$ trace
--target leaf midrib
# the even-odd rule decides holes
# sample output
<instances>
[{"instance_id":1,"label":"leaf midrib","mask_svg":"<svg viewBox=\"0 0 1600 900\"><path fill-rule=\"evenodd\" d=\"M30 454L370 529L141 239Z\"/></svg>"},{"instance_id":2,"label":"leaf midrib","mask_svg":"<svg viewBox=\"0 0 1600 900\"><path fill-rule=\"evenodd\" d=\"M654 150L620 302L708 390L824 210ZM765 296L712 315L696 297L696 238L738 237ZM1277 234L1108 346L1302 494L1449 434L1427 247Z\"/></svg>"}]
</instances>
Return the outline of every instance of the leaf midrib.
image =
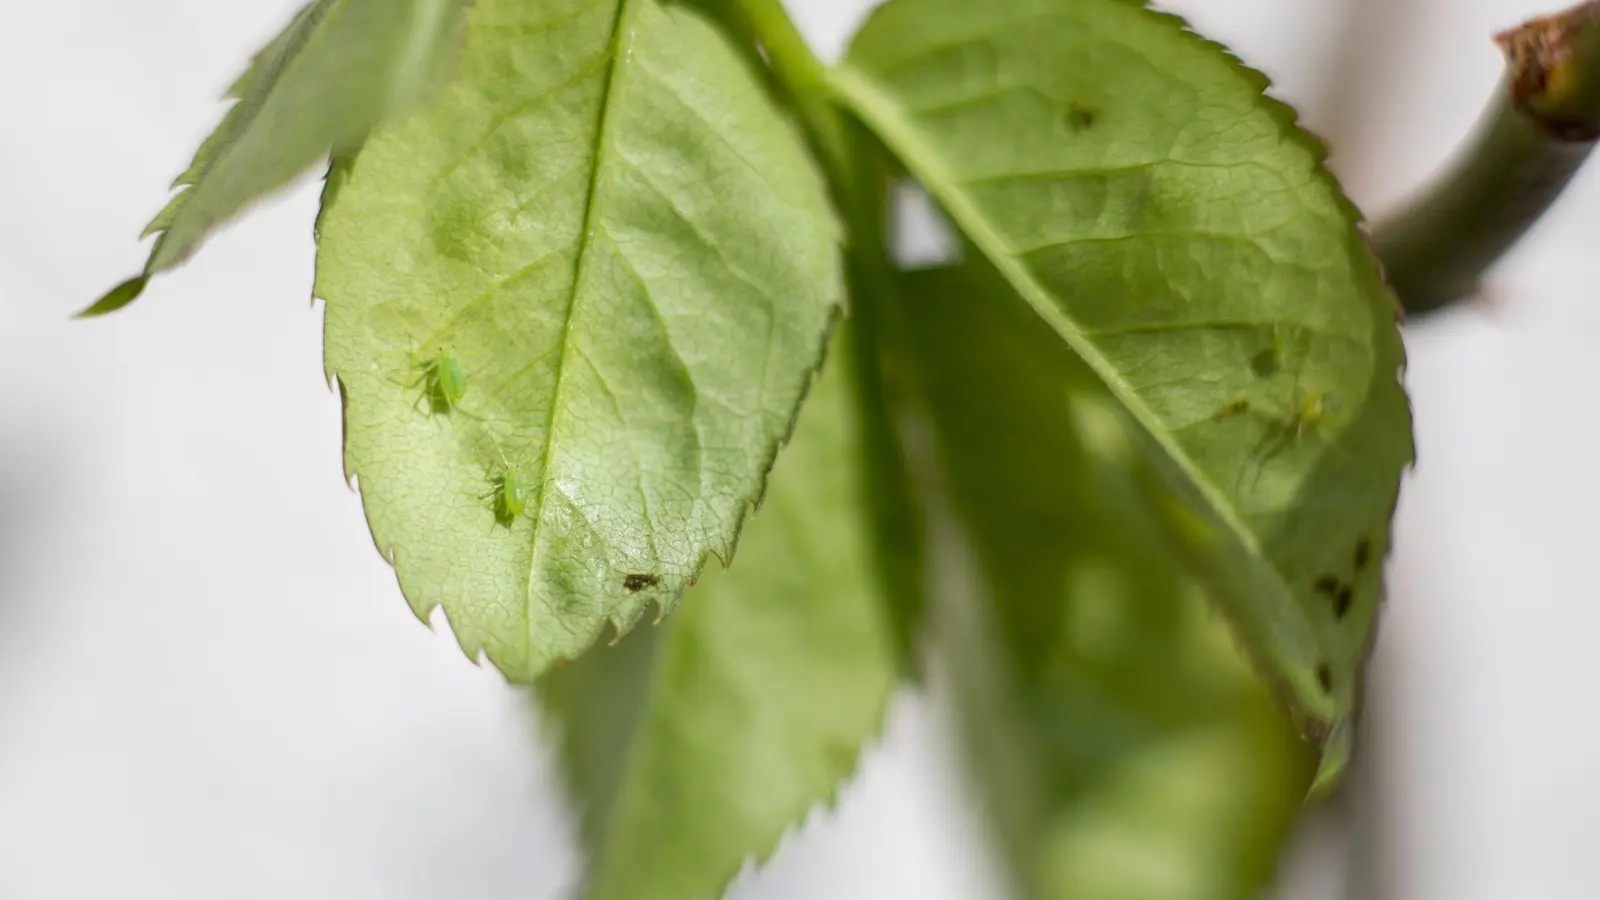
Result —
<instances>
[{"instance_id":1,"label":"leaf midrib","mask_svg":"<svg viewBox=\"0 0 1600 900\"><path fill-rule=\"evenodd\" d=\"M1231 533L1253 557L1263 561L1281 595L1293 601L1296 597L1275 565L1263 555L1260 544L1222 494L1172 438L1156 416L1068 314L1051 301L1050 292L1035 279L997 231L934 152L917 136L915 128L899 113L896 102L874 84L871 77L847 63L835 69L830 77L834 87L906 164L970 238L1036 312L1049 323L1076 354L1088 364L1193 485ZM1324 640L1315 623L1308 623L1307 631L1319 648ZM1285 664L1284 673L1294 671L1294 661L1282 658L1275 644L1268 650ZM1307 697L1309 709L1318 707L1314 692Z\"/></svg>"},{"instance_id":2,"label":"leaf midrib","mask_svg":"<svg viewBox=\"0 0 1600 900\"><path fill-rule=\"evenodd\" d=\"M549 413L544 433L545 463L539 482L536 510L529 539L531 548L523 601L530 606L534 601L532 594L541 558L539 536L545 521L558 443L556 438L564 397L564 382L568 360L572 352L573 325L578 313L591 255L591 245L596 227L595 216L607 167L614 99L624 88L623 82L628 70L627 64L619 66L633 37L632 23L638 4L635 0L620 0L614 21L609 61L601 101L593 164L577 253L578 259L569 296L567 313L563 320ZM531 656L535 643L533 632L535 621L525 608L527 651Z\"/></svg>"}]
</instances>

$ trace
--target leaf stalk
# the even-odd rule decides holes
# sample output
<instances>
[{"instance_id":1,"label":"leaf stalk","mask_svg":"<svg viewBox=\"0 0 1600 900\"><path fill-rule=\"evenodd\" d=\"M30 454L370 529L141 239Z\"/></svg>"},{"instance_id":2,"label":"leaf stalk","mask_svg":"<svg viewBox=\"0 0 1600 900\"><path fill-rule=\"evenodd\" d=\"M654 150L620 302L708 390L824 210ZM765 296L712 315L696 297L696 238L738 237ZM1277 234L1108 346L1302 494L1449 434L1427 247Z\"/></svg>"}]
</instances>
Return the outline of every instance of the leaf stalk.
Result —
<instances>
[{"instance_id":1,"label":"leaf stalk","mask_svg":"<svg viewBox=\"0 0 1600 900\"><path fill-rule=\"evenodd\" d=\"M1451 167L1407 206L1375 227L1371 239L1390 281L1409 317L1431 314L1476 293L1485 272L1499 261L1553 205L1592 152L1600 135L1600 0L1589 0L1564 12L1532 20L1495 36L1507 60L1507 72L1478 124L1476 136Z\"/></svg>"}]
</instances>

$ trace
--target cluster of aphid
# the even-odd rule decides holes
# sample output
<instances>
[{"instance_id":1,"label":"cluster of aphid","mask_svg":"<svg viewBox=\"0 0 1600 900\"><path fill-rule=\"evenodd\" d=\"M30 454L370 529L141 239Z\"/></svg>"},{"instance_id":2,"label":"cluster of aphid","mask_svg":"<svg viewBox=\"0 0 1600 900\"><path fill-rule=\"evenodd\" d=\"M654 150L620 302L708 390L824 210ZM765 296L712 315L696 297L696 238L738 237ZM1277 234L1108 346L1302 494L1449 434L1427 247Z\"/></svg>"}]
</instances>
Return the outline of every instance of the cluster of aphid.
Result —
<instances>
[{"instance_id":1,"label":"cluster of aphid","mask_svg":"<svg viewBox=\"0 0 1600 900\"><path fill-rule=\"evenodd\" d=\"M461 407L468 385L468 376L459 358L454 353L447 353L413 364L417 375L406 387L419 392L414 408L425 414L474 417ZM508 528L526 512L531 485L508 460L499 444L495 441L495 450L501 461L502 471L489 477L490 490L478 498L490 503L496 522Z\"/></svg>"},{"instance_id":2,"label":"cluster of aphid","mask_svg":"<svg viewBox=\"0 0 1600 900\"><path fill-rule=\"evenodd\" d=\"M405 387L420 392L414 407L423 414L476 417L460 407L468 388L468 376L459 358L454 353L446 353L416 364L417 377ZM495 452L499 456L502 470L488 478L489 490L478 498L489 502L497 524L509 528L526 512L533 486L506 457L498 442L494 440ZM624 589L634 593L659 585L661 577L652 573L627 574L623 581Z\"/></svg>"}]
</instances>

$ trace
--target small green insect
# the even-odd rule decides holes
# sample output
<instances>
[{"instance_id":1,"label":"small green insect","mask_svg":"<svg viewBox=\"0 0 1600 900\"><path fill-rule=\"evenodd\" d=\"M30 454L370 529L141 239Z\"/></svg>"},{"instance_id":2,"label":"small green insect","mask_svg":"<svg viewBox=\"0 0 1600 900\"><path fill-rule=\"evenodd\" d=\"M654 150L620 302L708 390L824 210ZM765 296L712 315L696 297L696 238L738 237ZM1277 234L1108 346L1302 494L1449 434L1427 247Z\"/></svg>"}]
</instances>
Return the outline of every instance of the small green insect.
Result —
<instances>
[{"instance_id":1,"label":"small green insect","mask_svg":"<svg viewBox=\"0 0 1600 900\"><path fill-rule=\"evenodd\" d=\"M1297 444L1311 432L1327 421L1335 408L1333 397L1328 392L1306 388L1296 382L1293 395L1283 413L1275 414L1255 406L1248 399L1238 398L1224 404L1213 413L1211 421L1220 422L1249 415L1266 423L1266 431L1239 471L1240 483L1237 489L1244 490L1248 472L1254 471L1253 477L1248 477L1249 487L1254 490L1268 464L1275 458Z\"/></svg>"},{"instance_id":2,"label":"small green insect","mask_svg":"<svg viewBox=\"0 0 1600 900\"><path fill-rule=\"evenodd\" d=\"M478 499L489 501L497 524L509 528L526 512L533 486L506 458L497 444L496 448L504 468L502 472L489 478L490 490Z\"/></svg>"},{"instance_id":3,"label":"small green insect","mask_svg":"<svg viewBox=\"0 0 1600 900\"><path fill-rule=\"evenodd\" d=\"M1262 439L1254 455L1257 460L1257 480L1268 463L1302 441L1308 433L1324 423L1334 408L1333 398L1327 392L1306 389L1296 383L1294 398L1286 417L1275 422Z\"/></svg>"},{"instance_id":4,"label":"small green insect","mask_svg":"<svg viewBox=\"0 0 1600 900\"><path fill-rule=\"evenodd\" d=\"M497 523L508 528L526 512L529 489L530 487L514 468L508 468L504 473L491 479L491 491L482 498L492 500L494 514Z\"/></svg>"},{"instance_id":5,"label":"small green insect","mask_svg":"<svg viewBox=\"0 0 1600 900\"><path fill-rule=\"evenodd\" d=\"M1334 408L1333 398L1327 392L1305 389L1297 384L1295 388L1295 403L1291 413L1291 421L1295 441L1303 437L1306 431L1319 425L1325 421Z\"/></svg>"},{"instance_id":6,"label":"small green insect","mask_svg":"<svg viewBox=\"0 0 1600 900\"><path fill-rule=\"evenodd\" d=\"M467 375L459 358L454 353L446 353L437 357L414 364L418 376L406 386L411 389L422 388L415 406L421 412L424 403L433 415L450 414L458 409L467 389Z\"/></svg>"}]
</instances>

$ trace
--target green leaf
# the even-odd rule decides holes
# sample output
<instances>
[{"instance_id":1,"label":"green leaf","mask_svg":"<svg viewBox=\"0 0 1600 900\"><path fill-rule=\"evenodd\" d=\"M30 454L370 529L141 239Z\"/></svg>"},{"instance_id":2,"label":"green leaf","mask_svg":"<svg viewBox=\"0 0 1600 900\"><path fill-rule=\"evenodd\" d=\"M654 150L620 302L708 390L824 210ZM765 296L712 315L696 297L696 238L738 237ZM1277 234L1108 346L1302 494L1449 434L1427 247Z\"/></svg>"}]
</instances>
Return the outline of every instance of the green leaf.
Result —
<instances>
[{"instance_id":1,"label":"green leaf","mask_svg":"<svg viewBox=\"0 0 1600 900\"><path fill-rule=\"evenodd\" d=\"M1153 508L1142 501L1133 469L1104 443L1105 431L1120 428L1104 385L1014 293L995 271L970 263L968 269L918 273L908 280L908 346L931 418L939 481L976 556L976 579L943 578L935 642L949 660L969 753L986 804L1023 895L1041 900L1191 900L1257 896L1269 878L1314 770L1312 755L1239 656L1171 547ZM959 569L953 549L934 554Z\"/></svg>"},{"instance_id":2,"label":"green leaf","mask_svg":"<svg viewBox=\"0 0 1600 900\"><path fill-rule=\"evenodd\" d=\"M1297 128L1287 108L1262 96L1267 81L1168 17L1126 0L1020 0L1005 4L944 0L891 0L870 18L835 78L840 95L936 198L976 250L1108 387L1118 407L1134 420L1164 489L1182 499L1184 545L1251 655L1300 712L1308 733L1345 739L1381 594L1381 571L1401 470L1412 457L1409 408L1397 378L1404 356L1396 323L1398 310L1356 226L1356 214L1321 164L1322 149Z\"/></svg>"},{"instance_id":3,"label":"green leaf","mask_svg":"<svg viewBox=\"0 0 1600 900\"><path fill-rule=\"evenodd\" d=\"M590 869L585 896L594 900L686 900L718 896L746 859L769 856L782 835L851 773L863 744L877 733L899 664L880 567L874 559L860 423L854 408L848 353L836 355L809 398L793 441L781 456L762 510L747 526L736 564L726 571L709 571L672 619L550 673L542 684L546 711L562 739L562 759L573 797L582 808Z\"/></svg>"},{"instance_id":4,"label":"green leaf","mask_svg":"<svg viewBox=\"0 0 1600 900\"><path fill-rule=\"evenodd\" d=\"M210 232L240 212L247 204L288 183L330 151L352 147L385 117L415 100L447 72L465 21L463 0L316 0L302 9L282 32L260 52L227 93L236 102L173 186L181 189L147 227L143 236L159 234L142 274L119 285L81 315L99 315L119 309L137 299L153 275L182 263L199 248Z\"/></svg>"},{"instance_id":5,"label":"green leaf","mask_svg":"<svg viewBox=\"0 0 1600 900\"><path fill-rule=\"evenodd\" d=\"M319 232L317 295L327 300L326 363L345 393L346 470L357 477L378 548L396 565L402 588L419 617L442 605L468 655L482 651L512 680L527 681L587 648L607 623L625 633L652 602L670 611L711 552L730 560L739 528L788 432L843 299L837 231L823 187L798 138L727 38L696 12L658 2L478 0L456 79L424 110L373 135L354 159L334 169Z\"/></svg>"}]
</instances>

